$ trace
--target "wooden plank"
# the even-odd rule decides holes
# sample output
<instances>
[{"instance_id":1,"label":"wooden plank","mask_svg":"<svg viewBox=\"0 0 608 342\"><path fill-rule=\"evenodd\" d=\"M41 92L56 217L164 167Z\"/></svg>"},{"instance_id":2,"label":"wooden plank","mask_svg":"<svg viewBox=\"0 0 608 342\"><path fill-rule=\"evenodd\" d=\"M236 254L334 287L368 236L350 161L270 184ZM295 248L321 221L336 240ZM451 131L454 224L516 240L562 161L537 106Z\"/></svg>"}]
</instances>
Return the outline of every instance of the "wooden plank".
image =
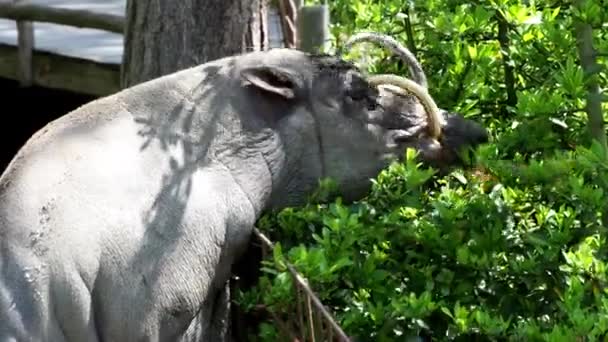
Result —
<instances>
[{"instance_id":1,"label":"wooden plank","mask_svg":"<svg viewBox=\"0 0 608 342\"><path fill-rule=\"evenodd\" d=\"M32 67L32 56L34 44L34 38L33 23L28 21L17 21L18 46L19 52L19 82L22 87L28 87L33 84ZM24 0L14 0L15 3L19 2Z\"/></svg>"},{"instance_id":2,"label":"wooden plank","mask_svg":"<svg viewBox=\"0 0 608 342\"><path fill-rule=\"evenodd\" d=\"M44 51L71 57L87 59L102 63L121 64L123 48L123 35L115 33L94 29L86 29L48 23L36 22L34 24L35 50ZM6 19L0 19L0 44L4 44L16 46L18 43L17 32L15 21Z\"/></svg>"},{"instance_id":3,"label":"wooden plank","mask_svg":"<svg viewBox=\"0 0 608 342\"><path fill-rule=\"evenodd\" d=\"M98 29L116 33L122 33L125 26L125 20L124 16L101 13L97 13L86 10L81 10L61 8L57 8L34 4L17 4L0 2L0 18L5 18L15 20L24 20L40 22L45 22L84 28Z\"/></svg>"},{"instance_id":4,"label":"wooden plank","mask_svg":"<svg viewBox=\"0 0 608 342\"><path fill-rule=\"evenodd\" d=\"M97 96L105 96L120 91L120 66L113 64L98 63L88 60L64 56L46 52L34 51L32 56L33 84L45 87L65 90ZM18 50L15 46L0 44L0 77L18 80L18 73L19 55Z\"/></svg>"}]
</instances>

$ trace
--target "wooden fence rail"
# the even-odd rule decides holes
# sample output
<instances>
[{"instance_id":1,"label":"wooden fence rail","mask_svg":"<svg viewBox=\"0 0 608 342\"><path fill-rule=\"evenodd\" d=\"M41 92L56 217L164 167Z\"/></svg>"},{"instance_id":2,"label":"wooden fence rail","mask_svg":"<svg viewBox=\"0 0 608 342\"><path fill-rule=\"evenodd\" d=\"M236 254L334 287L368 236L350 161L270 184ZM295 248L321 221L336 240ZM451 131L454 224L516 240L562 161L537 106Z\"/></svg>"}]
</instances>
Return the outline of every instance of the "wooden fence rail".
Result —
<instances>
[{"instance_id":1,"label":"wooden fence rail","mask_svg":"<svg viewBox=\"0 0 608 342\"><path fill-rule=\"evenodd\" d=\"M56 8L28 3L27 0L14 0L10 2L0 2L0 18L5 19L15 20L17 24L17 55L8 46L0 43L0 52L4 60L0 65L0 75L18 80L21 86L27 86L38 85L100 96L108 95L120 90L120 67L109 63L101 63L33 50L35 38L33 26L35 22L42 22L88 29L96 29L108 32L123 34L126 20L124 16L114 15L83 10Z\"/></svg>"},{"instance_id":2,"label":"wooden fence rail","mask_svg":"<svg viewBox=\"0 0 608 342\"><path fill-rule=\"evenodd\" d=\"M32 4L17 2L19 3L10 3L0 2L0 18L4 18L19 21L44 22L84 28L97 29L122 34L125 26L125 16L97 13L85 10L64 9Z\"/></svg>"}]
</instances>

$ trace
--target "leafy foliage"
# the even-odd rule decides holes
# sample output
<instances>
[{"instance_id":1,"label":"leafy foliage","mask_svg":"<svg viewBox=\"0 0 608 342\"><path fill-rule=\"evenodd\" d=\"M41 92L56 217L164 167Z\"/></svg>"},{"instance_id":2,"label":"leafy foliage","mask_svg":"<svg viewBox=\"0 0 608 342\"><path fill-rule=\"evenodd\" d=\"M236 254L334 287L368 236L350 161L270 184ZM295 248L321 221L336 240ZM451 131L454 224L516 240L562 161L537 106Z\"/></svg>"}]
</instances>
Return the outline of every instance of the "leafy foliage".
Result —
<instances>
[{"instance_id":1,"label":"leafy foliage","mask_svg":"<svg viewBox=\"0 0 608 342\"><path fill-rule=\"evenodd\" d=\"M455 171L443 177L414 162L415 152L408 150L403 162L395 162L375 178L369 196L355 203L344 203L338 198L322 205L331 193L331 182L323 183L319 193L304 208L290 208L263 217L257 224L279 243L273 259L264 261L264 273L254 288L240 294L239 301L246 308L260 302L273 312L285 313L293 299L292 285L283 264L283 257L292 262L307 279L347 333L361 341L397 341L413 336L431 337L435 340L504 340L551 341L602 340L608 333L607 243L606 222L608 218L608 163L600 147L589 139L584 109L586 76L579 65L572 21L580 17L594 26L597 51L608 52L608 2L597 0L587 0L582 11L573 10L569 2L555 0L545 1L485 0L468 2L451 0L406 1L336 0L331 2L334 44L337 49L346 37L363 30L385 32L407 43L426 69L432 95L441 106L484 122L493 134L493 142L479 149L475 169ZM368 45L346 55L366 65L369 72L407 74L407 69L388 52ZM257 340L277 340L276 330L270 323L261 324ZM597 75L602 88L607 85L605 53L597 59L604 68Z\"/></svg>"}]
</instances>

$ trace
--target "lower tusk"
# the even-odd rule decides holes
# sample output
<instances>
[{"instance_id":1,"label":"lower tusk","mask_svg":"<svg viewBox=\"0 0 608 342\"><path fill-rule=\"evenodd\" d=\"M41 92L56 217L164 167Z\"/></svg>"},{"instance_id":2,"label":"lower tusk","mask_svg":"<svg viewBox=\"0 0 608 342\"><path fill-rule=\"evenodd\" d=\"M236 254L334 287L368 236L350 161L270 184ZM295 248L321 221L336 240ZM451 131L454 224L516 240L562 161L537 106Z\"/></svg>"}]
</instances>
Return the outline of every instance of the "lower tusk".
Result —
<instances>
[{"instance_id":1,"label":"lower tusk","mask_svg":"<svg viewBox=\"0 0 608 342\"><path fill-rule=\"evenodd\" d=\"M415 95L420 101L426 110L429 133L430 137L438 141L441 136L441 115L439 109L434 101L425 88L411 80L397 75L384 74L382 75L373 75L368 78L368 82L372 85L378 87L382 85L392 85L399 88L404 94L411 93Z\"/></svg>"}]
</instances>

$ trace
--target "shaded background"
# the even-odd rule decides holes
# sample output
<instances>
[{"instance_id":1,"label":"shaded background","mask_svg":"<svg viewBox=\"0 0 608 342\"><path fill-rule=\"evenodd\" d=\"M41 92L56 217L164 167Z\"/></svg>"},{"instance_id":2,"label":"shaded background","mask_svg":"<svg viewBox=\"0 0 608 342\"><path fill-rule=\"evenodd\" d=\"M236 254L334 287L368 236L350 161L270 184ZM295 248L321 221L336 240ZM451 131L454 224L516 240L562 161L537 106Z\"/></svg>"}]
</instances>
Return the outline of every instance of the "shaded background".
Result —
<instances>
[{"instance_id":1,"label":"shaded background","mask_svg":"<svg viewBox=\"0 0 608 342\"><path fill-rule=\"evenodd\" d=\"M33 134L49 122L61 116L83 104L95 99L94 96L38 87L21 88L17 81L0 78L0 93L2 94L3 120L1 136L0 161L0 170L4 170L17 151L27 140Z\"/></svg>"}]
</instances>

